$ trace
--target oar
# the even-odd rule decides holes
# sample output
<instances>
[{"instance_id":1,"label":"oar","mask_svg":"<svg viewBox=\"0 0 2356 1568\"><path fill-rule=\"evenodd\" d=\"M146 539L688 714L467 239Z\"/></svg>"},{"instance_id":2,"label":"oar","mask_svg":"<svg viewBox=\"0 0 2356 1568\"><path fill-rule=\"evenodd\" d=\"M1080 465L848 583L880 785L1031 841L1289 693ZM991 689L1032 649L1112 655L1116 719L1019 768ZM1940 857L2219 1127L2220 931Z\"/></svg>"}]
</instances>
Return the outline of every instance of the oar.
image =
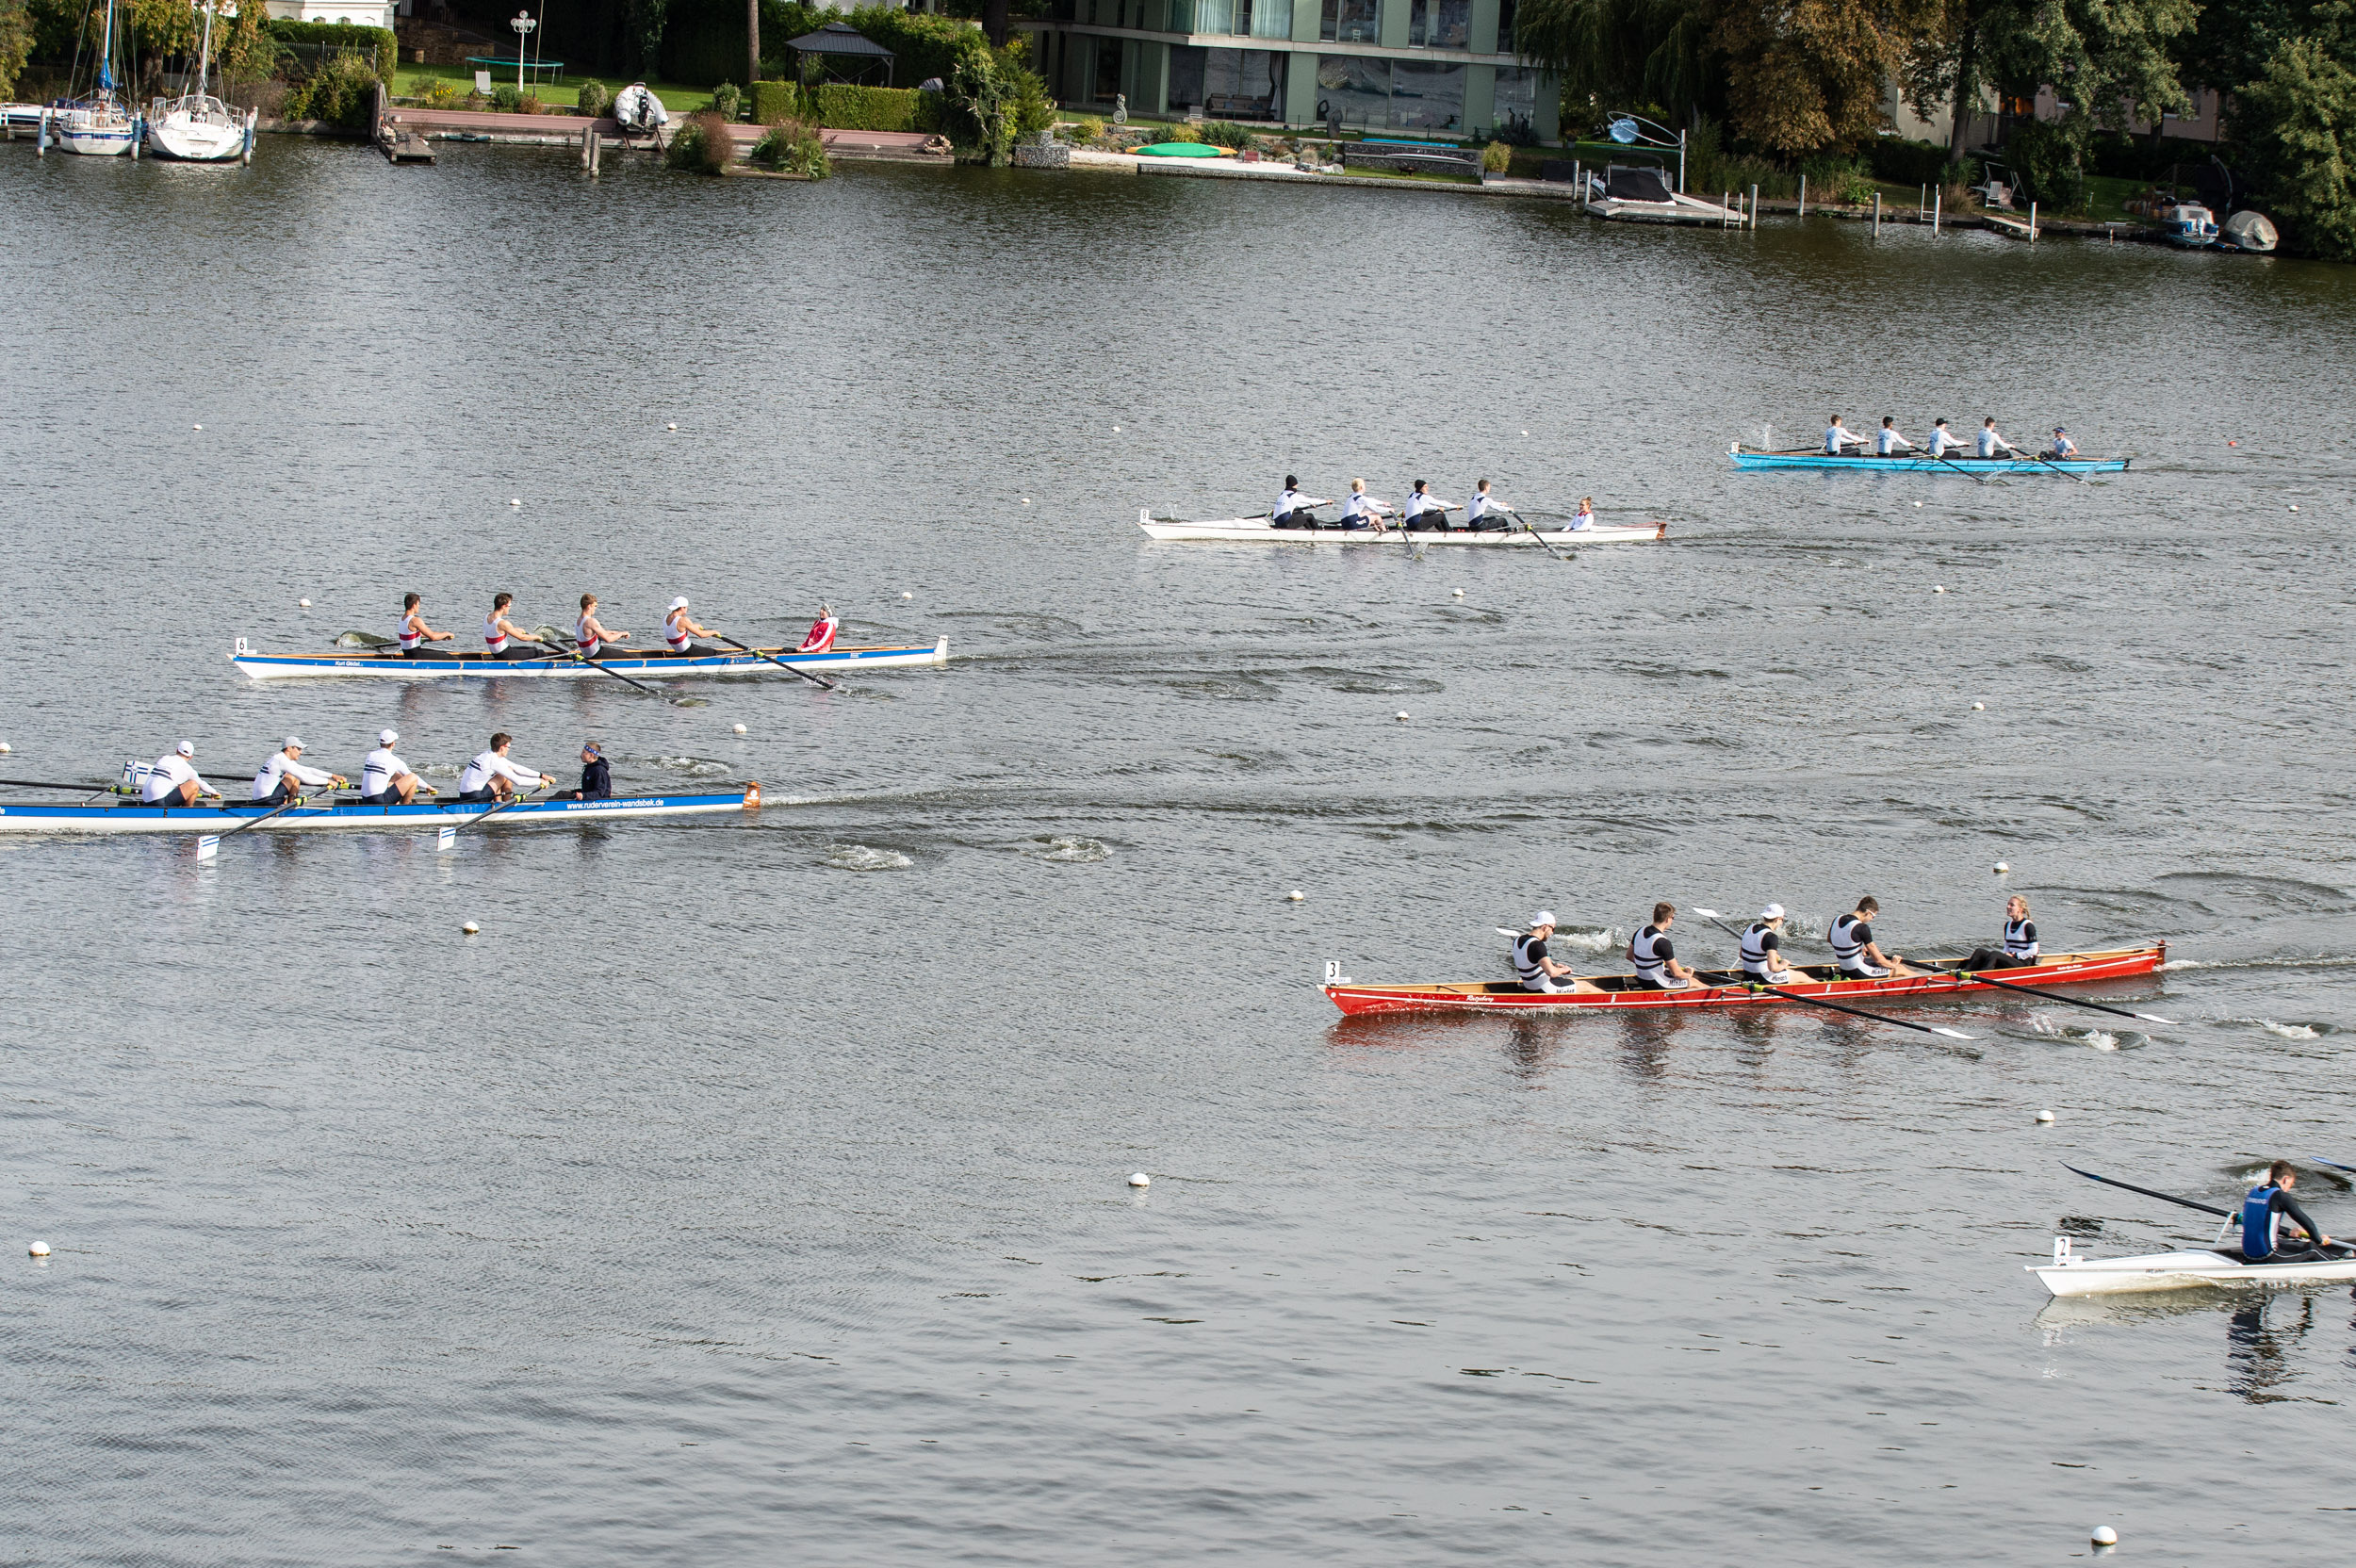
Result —
<instances>
[{"instance_id":1,"label":"oar","mask_svg":"<svg viewBox=\"0 0 2356 1568\"><path fill-rule=\"evenodd\" d=\"M1958 472L1972 478L1978 482L1985 484L1990 482L1990 476L1965 469L1942 454L1932 454L1933 460L1943 464Z\"/></svg>"},{"instance_id":2,"label":"oar","mask_svg":"<svg viewBox=\"0 0 2356 1568\"><path fill-rule=\"evenodd\" d=\"M669 702L675 702L679 699L614 670L603 664L581 655L578 651L565 649L531 638L522 639L561 657L568 658L599 671L628 685Z\"/></svg>"},{"instance_id":3,"label":"oar","mask_svg":"<svg viewBox=\"0 0 2356 1568\"><path fill-rule=\"evenodd\" d=\"M305 797L299 795L261 815L254 818L222 834L201 836L198 841L197 857L200 860L210 858L217 854L221 841L263 824L285 812L305 804Z\"/></svg>"},{"instance_id":4,"label":"oar","mask_svg":"<svg viewBox=\"0 0 2356 1568\"><path fill-rule=\"evenodd\" d=\"M1548 553L1560 561L1569 562L1575 560L1575 552L1557 551L1536 529L1513 509L1500 507L1501 511L1512 516Z\"/></svg>"},{"instance_id":5,"label":"oar","mask_svg":"<svg viewBox=\"0 0 2356 1568\"><path fill-rule=\"evenodd\" d=\"M0 778L0 785L27 788L51 789L79 792L108 792L118 787L113 783L96 784Z\"/></svg>"},{"instance_id":6,"label":"oar","mask_svg":"<svg viewBox=\"0 0 2356 1568\"><path fill-rule=\"evenodd\" d=\"M2091 1002L2045 989L1993 978L1984 971L1950 971L1959 979L1968 978L1976 983L2032 995L2066 1004L2074 1005L2127 1018L2177 1027L2176 1022L2158 1016Z\"/></svg>"},{"instance_id":7,"label":"oar","mask_svg":"<svg viewBox=\"0 0 2356 1568\"><path fill-rule=\"evenodd\" d=\"M2230 1219L2237 1217L2231 1211L2100 1175L2062 1162L2066 1168L2089 1180L2120 1188L2184 1207Z\"/></svg>"},{"instance_id":8,"label":"oar","mask_svg":"<svg viewBox=\"0 0 2356 1568\"><path fill-rule=\"evenodd\" d=\"M1820 998L1808 996L1774 986L1747 979L1741 983L1756 990L1761 990L1787 1000L1846 1013L1872 1021L1960 1040L1974 1041L1977 1037L1942 1026L1924 1025ZM1719 919L1715 911L1696 906L1693 912L1701 916L1740 939L1740 935Z\"/></svg>"},{"instance_id":9,"label":"oar","mask_svg":"<svg viewBox=\"0 0 2356 1568\"><path fill-rule=\"evenodd\" d=\"M533 789L482 813L467 817L459 823L442 825L439 830L437 849L446 849L453 843L456 835L464 826L480 825L506 809L529 800L550 785L537 785Z\"/></svg>"},{"instance_id":10,"label":"oar","mask_svg":"<svg viewBox=\"0 0 2356 1568\"><path fill-rule=\"evenodd\" d=\"M716 632L711 634L719 640L822 687L828 690L836 689L837 683L810 674L731 638Z\"/></svg>"}]
</instances>

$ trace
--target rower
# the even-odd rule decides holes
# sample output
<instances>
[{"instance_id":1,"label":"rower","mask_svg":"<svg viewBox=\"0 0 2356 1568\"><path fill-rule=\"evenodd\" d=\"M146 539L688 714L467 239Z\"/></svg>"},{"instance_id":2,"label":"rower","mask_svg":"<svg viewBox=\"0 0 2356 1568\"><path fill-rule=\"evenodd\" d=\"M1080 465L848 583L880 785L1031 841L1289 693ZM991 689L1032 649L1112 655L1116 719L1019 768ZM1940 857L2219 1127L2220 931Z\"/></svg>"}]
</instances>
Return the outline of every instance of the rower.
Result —
<instances>
[{"instance_id":1,"label":"rower","mask_svg":"<svg viewBox=\"0 0 2356 1568\"><path fill-rule=\"evenodd\" d=\"M1483 479L1478 482L1475 493L1467 506L1466 529L1471 531L1507 531L1508 525L1502 514L1511 509L1491 494L1491 482Z\"/></svg>"},{"instance_id":2,"label":"rower","mask_svg":"<svg viewBox=\"0 0 2356 1568\"><path fill-rule=\"evenodd\" d=\"M1532 917L1529 931L1514 940L1512 957L1523 989L1550 995L1576 989L1577 980L1569 969L1548 956L1546 940L1555 928L1556 920L1553 911L1540 910Z\"/></svg>"},{"instance_id":3,"label":"rower","mask_svg":"<svg viewBox=\"0 0 2356 1568\"><path fill-rule=\"evenodd\" d=\"M1895 455L1898 450L1912 450L1915 445L1895 428L1893 416L1884 416L1875 437L1876 456L1889 457Z\"/></svg>"},{"instance_id":4,"label":"rower","mask_svg":"<svg viewBox=\"0 0 2356 1568\"><path fill-rule=\"evenodd\" d=\"M1905 967L1902 956L1883 954L1874 940L1869 921L1879 912L1878 902L1871 896L1864 896L1853 911L1833 921L1826 935L1842 978L1868 979L1887 977Z\"/></svg>"},{"instance_id":5,"label":"rower","mask_svg":"<svg viewBox=\"0 0 2356 1568\"><path fill-rule=\"evenodd\" d=\"M2249 1263L2307 1261L2334 1243L2290 1196L2297 1184L2297 1173L2288 1161L2277 1160L2270 1165L2266 1182L2246 1196L2241 1212L2243 1258ZM2282 1252L2279 1248L2281 1223L2285 1215L2309 1237L2310 1246L2296 1252Z\"/></svg>"},{"instance_id":6,"label":"rower","mask_svg":"<svg viewBox=\"0 0 2356 1568\"><path fill-rule=\"evenodd\" d=\"M511 639L519 644L529 644L532 640L526 632L515 627L507 617L507 611L514 601L512 593L496 594L492 608L483 622L483 634L489 658L501 659L545 657L545 650L537 647L519 646L510 647Z\"/></svg>"},{"instance_id":7,"label":"rower","mask_svg":"<svg viewBox=\"0 0 2356 1568\"><path fill-rule=\"evenodd\" d=\"M347 781L344 776L303 766L298 760L304 747L300 737L287 736L281 748L269 756L258 769L253 783L252 799L254 804L280 806L300 798L298 785L316 789L343 786Z\"/></svg>"},{"instance_id":8,"label":"rower","mask_svg":"<svg viewBox=\"0 0 2356 1568\"><path fill-rule=\"evenodd\" d=\"M1652 922L1631 938L1627 957L1636 969L1636 979L1644 988L1656 990L1674 990L1685 988L1694 981L1693 972L1676 959L1673 946L1667 934L1677 913L1674 905L1661 901L1653 907Z\"/></svg>"},{"instance_id":9,"label":"rower","mask_svg":"<svg viewBox=\"0 0 2356 1568\"><path fill-rule=\"evenodd\" d=\"M826 652L830 649L840 629L841 622L829 604L822 603L819 612L796 651L802 654L814 654Z\"/></svg>"},{"instance_id":10,"label":"rower","mask_svg":"<svg viewBox=\"0 0 2356 1568\"><path fill-rule=\"evenodd\" d=\"M1861 449L1865 444L1864 438L1846 430L1841 416L1837 415L1832 416L1824 437L1824 455L1839 456L1844 455L1843 449L1854 446Z\"/></svg>"},{"instance_id":11,"label":"rower","mask_svg":"<svg viewBox=\"0 0 2356 1568\"><path fill-rule=\"evenodd\" d=\"M598 657L601 648L623 642L631 634L625 631L615 631L603 627L595 614L599 602L594 594L584 593L581 598L575 636L576 650L584 660Z\"/></svg>"},{"instance_id":12,"label":"rower","mask_svg":"<svg viewBox=\"0 0 2356 1568\"><path fill-rule=\"evenodd\" d=\"M417 774L391 749L400 739L396 730L385 727L378 736L379 746L366 755L360 785L360 805L387 806L411 804L421 781Z\"/></svg>"},{"instance_id":13,"label":"rower","mask_svg":"<svg viewBox=\"0 0 2356 1568\"><path fill-rule=\"evenodd\" d=\"M1975 455L1984 459L1996 457L2001 453L2019 455L2018 449L2003 437L1996 428L1996 422L1992 416L1985 417L1983 426L1977 435Z\"/></svg>"},{"instance_id":14,"label":"rower","mask_svg":"<svg viewBox=\"0 0 2356 1568\"><path fill-rule=\"evenodd\" d=\"M1928 454L1935 459L1942 459L1950 449L1962 449L1966 444L1954 435L1946 419L1940 417L1935 421L1928 442Z\"/></svg>"},{"instance_id":15,"label":"rower","mask_svg":"<svg viewBox=\"0 0 2356 1568\"><path fill-rule=\"evenodd\" d=\"M1779 950L1779 937L1786 916L1783 906L1771 902L1760 912L1759 918L1743 931L1740 944L1740 962L1746 979L1755 983L1784 984L1800 977L1784 960Z\"/></svg>"},{"instance_id":16,"label":"rower","mask_svg":"<svg viewBox=\"0 0 2356 1568\"><path fill-rule=\"evenodd\" d=\"M535 789L550 787L555 781L552 776L533 773L513 762L507 756L513 738L503 731L492 734L489 748L473 758L460 776L456 799L462 803L482 803L513 798L517 785L533 785Z\"/></svg>"},{"instance_id":17,"label":"rower","mask_svg":"<svg viewBox=\"0 0 2356 1568\"><path fill-rule=\"evenodd\" d=\"M1429 493L1429 481L1417 480L1414 482L1412 494L1405 504L1405 529L1410 531L1447 531L1446 513L1455 506Z\"/></svg>"},{"instance_id":18,"label":"rower","mask_svg":"<svg viewBox=\"0 0 2356 1568\"><path fill-rule=\"evenodd\" d=\"M613 790L609 767L597 742L584 743L581 755L582 770L580 789L562 798L584 800L600 800L613 798Z\"/></svg>"},{"instance_id":19,"label":"rower","mask_svg":"<svg viewBox=\"0 0 2356 1568\"><path fill-rule=\"evenodd\" d=\"M695 622L688 614L689 598L682 596L674 600L666 612L664 635L673 655L700 657L717 654L719 649L692 641L695 636L717 636L713 630Z\"/></svg>"},{"instance_id":20,"label":"rower","mask_svg":"<svg viewBox=\"0 0 2356 1568\"><path fill-rule=\"evenodd\" d=\"M2025 898L2016 894L2007 900L2002 949L1977 948L1958 968L1967 971L2025 967L2034 967L2038 963L2040 950L2037 928L2030 917L2030 906Z\"/></svg>"},{"instance_id":21,"label":"rower","mask_svg":"<svg viewBox=\"0 0 2356 1568\"><path fill-rule=\"evenodd\" d=\"M1380 529L1385 509L1383 504L1367 493L1363 479L1352 479L1350 495L1344 499L1341 527L1346 530Z\"/></svg>"},{"instance_id":22,"label":"rower","mask_svg":"<svg viewBox=\"0 0 2356 1568\"><path fill-rule=\"evenodd\" d=\"M1571 531L1581 531L1593 529L1595 522L1595 503L1592 497L1583 497L1579 508L1568 527Z\"/></svg>"},{"instance_id":23,"label":"rower","mask_svg":"<svg viewBox=\"0 0 2356 1568\"><path fill-rule=\"evenodd\" d=\"M1281 494L1271 510L1271 527L1278 529L1314 529L1318 526L1313 513L1316 507L1332 503L1329 498L1309 498L1299 492L1297 477L1287 474Z\"/></svg>"},{"instance_id":24,"label":"rower","mask_svg":"<svg viewBox=\"0 0 2356 1568\"><path fill-rule=\"evenodd\" d=\"M402 616L397 630L399 652L403 657L434 657L433 651L421 646L425 643L453 641L455 634L435 631L427 625L422 617L420 595L412 591L404 596Z\"/></svg>"},{"instance_id":25,"label":"rower","mask_svg":"<svg viewBox=\"0 0 2356 1568\"><path fill-rule=\"evenodd\" d=\"M2076 458L2080 452L2063 426L2053 428L2052 447L2043 456L2053 460L2068 460Z\"/></svg>"},{"instance_id":26,"label":"rower","mask_svg":"<svg viewBox=\"0 0 2356 1568\"><path fill-rule=\"evenodd\" d=\"M142 804L165 808L193 807L199 794L219 795L201 777L191 762L196 752L191 742L182 741L172 752L160 757L148 772L142 787Z\"/></svg>"}]
</instances>

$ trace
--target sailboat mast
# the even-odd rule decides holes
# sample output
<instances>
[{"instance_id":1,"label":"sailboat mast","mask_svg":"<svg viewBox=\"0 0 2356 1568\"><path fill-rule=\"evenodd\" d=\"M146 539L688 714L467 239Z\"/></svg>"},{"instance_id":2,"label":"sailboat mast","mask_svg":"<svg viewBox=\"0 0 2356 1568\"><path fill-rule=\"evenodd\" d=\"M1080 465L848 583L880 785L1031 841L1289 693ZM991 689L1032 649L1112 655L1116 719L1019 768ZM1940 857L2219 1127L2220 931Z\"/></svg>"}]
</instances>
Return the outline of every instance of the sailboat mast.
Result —
<instances>
[{"instance_id":1,"label":"sailboat mast","mask_svg":"<svg viewBox=\"0 0 2356 1568\"><path fill-rule=\"evenodd\" d=\"M201 97L208 91L209 58L210 34L218 6L206 3L203 8L205 17L205 23L201 50L198 93Z\"/></svg>"},{"instance_id":2,"label":"sailboat mast","mask_svg":"<svg viewBox=\"0 0 2356 1568\"><path fill-rule=\"evenodd\" d=\"M103 94L111 94L115 85L111 68L112 37L115 9L114 0L107 0L104 40L99 73L99 85Z\"/></svg>"}]
</instances>

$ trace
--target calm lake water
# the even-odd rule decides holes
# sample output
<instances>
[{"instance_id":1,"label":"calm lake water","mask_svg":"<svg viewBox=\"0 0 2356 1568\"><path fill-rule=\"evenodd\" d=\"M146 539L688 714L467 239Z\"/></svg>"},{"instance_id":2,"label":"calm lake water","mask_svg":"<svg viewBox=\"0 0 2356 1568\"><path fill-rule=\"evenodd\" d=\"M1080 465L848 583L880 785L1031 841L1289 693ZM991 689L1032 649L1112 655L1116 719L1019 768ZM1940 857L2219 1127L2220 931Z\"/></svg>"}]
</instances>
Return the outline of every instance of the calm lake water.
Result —
<instances>
[{"instance_id":1,"label":"calm lake water","mask_svg":"<svg viewBox=\"0 0 2356 1568\"><path fill-rule=\"evenodd\" d=\"M446 144L437 169L394 170L365 149L270 139L246 172L0 155L9 265L0 270L0 582L17 670L0 711L8 777L102 778L182 739L233 789L289 730L345 773L389 723L411 760L447 770L501 727L550 773L597 737L629 787L758 777L759 818L462 837L247 835L200 868L187 841L0 841L0 1224L8 1560L31 1563L822 1562L2063 1563L2109 1522L2138 1563L2315 1562L2346 1549L2356 1301L2347 1290L2053 1308L2028 1274L2066 1219L2102 1254L2208 1237L2199 1217L2078 1180L2059 1160L2224 1204L2275 1154L2356 1161L2348 1086L2356 932L2348 401L2356 272L2305 264L1790 221L1749 235L1610 227L1546 204L1158 179L849 167L825 185L701 181L616 161L592 184L566 155ZM1871 890L1888 946L1952 955L1994 937L2007 890L2029 895L2049 950L2168 940L2163 1030L2020 999L1921 1008L1972 1045L1828 1017L1342 1021L1315 988L1327 958L1362 980L1498 976L1506 926L1551 906L1603 969L1656 898L1739 912L1780 899L1812 930ZM493 590L558 625L585 587L641 634L676 593L728 631L792 634L829 597L859 639L948 637L948 669L704 684L679 708L599 681L469 688L249 683L222 656L390 629L405 588L468 644ZM1320 493L1489 479L1526 508L1675 519L1668 546L1488 553L1149 544L1136 513L1259 511L1289 470ZM1829 414L2072 433L2137 465L2110 482L1729 472L1727 441L1809 433ZM2305 1190L2329 1225L2356 1232L2356 1194L2317 1171ZM1723 962L1732 944L1688 913L1679 951Z\"/></svg>"}]
</instances>

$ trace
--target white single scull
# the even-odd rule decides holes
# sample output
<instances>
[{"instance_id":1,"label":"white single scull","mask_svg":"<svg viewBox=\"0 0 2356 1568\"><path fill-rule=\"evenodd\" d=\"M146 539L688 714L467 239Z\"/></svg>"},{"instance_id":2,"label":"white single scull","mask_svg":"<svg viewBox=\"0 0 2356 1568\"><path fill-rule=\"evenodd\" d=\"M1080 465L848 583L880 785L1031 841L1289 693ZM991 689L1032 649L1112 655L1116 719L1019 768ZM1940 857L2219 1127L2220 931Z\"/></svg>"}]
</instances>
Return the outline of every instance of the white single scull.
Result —
<instances>
[{"instance_id":1,"label":"white single scull","mask_svg":"<svg viewBox=\"0 0 2356 1568\"><path fill-rule=\"evenodd\" d=\"M2300 1262L2247 1263L2238 1248L2221 1247L2100 1259L2078 1253L2068 1236L2056 1236L2052 1264L2027 1266L2055 1298L2133 1293L2204 1287L2278 1287L2356 1282L2356 1254Z\"/></svg>"}]
</instances>

